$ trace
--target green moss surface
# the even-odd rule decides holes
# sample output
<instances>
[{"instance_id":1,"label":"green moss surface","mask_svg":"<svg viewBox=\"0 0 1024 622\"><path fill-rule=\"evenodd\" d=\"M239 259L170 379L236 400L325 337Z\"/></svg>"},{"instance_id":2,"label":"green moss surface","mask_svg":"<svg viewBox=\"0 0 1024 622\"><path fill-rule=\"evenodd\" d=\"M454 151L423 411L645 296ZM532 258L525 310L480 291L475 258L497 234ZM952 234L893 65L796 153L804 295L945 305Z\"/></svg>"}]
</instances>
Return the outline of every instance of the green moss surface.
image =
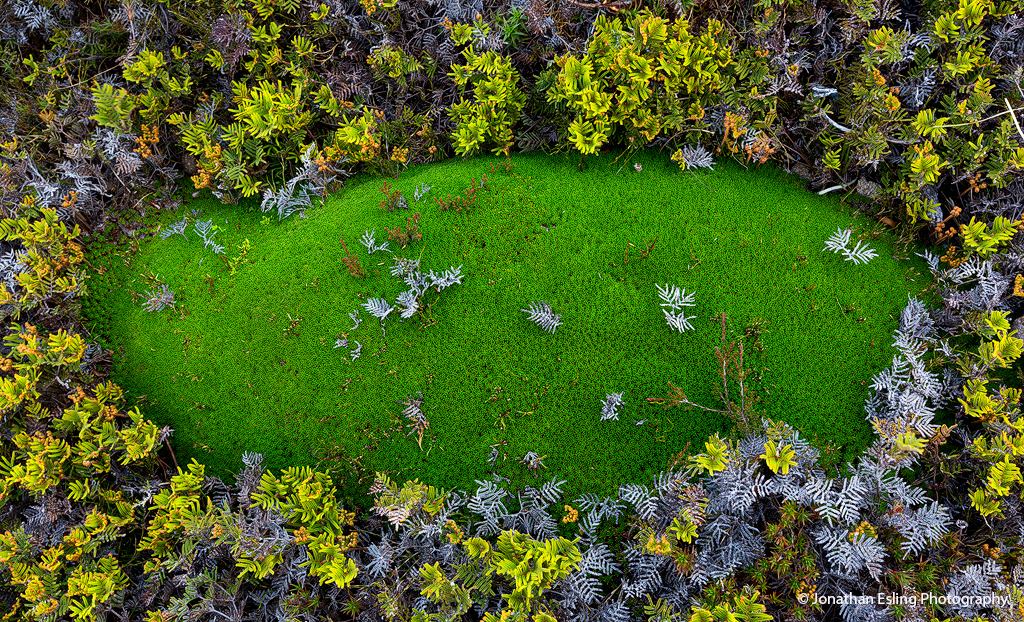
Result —
<instances>
[{"instance_id":1,"label":"green moss surface","mask_svg":"<svg viewBox=\"0 0 1024 622\"><path fill-rule=\"evenodd\" d=\"M212 200L196 200L161 222L194 213L213 220L230 257L249 239L248 261L233 275L190 228L187 237L147 238L136 251L108 246L90 259L104 274L93 277L85 311L114 353L113 379L145 403L148 416L173 428L178 463L195 457L223 476L238 471L243 451L262 452L271 467L316 463L333 469L351 496L359 496L375 469L445 487L466 486L495 470L519 483L535 478L518 461L529 450L544 456L545 473L568 479L570 492L610 492L623 482L647 480L679 452L700 446L708 435L728 429L728 421L705 412L652 406L645 398L666 395L668 382L684 388L692 400L716 407L718 314L727 314L730 333L744 336L762 413L791 423L842 459L866 446L872 434L862 411L870 378L892 360L891 335L907 299L927 283L920 262L906 260L877 224L771 168L748 170L723 162L712 172L681 172L661 154L647 152L626 163L606 156L579 169L576 157L514 156L507 171L499 159L481 158L412 168L391 183L408 197L412 212L389 213L379 208L381 179L358 178L304 217L269 223L253 206L223 206ZM388 273L390 254L368 256L357 240L367 230L398 226L413 212L420 212L424 240L397 255L421 258L424 270L462 265L466 281L442 294L426 316L403 322L390 318L386 332L362 310L363 324L347 336L363 344L363 356L354 362L333 343L352 326L347 314L369 297L397 295L405 287ZM695 330L682 335L668 330L659 307L655 284L673 283L697 294ZM851 227L880 253L877 259L858 267L822 250L823 242L838 227ZM421 391L430 425L421 450L405 428L400 400ZM159 277L176 293L177 309L148 314L133 294L147 291L146 275ZM456 193L486 172L489 187L467 213L442 212L433 199ZM564 325L551 336L529 323L520 308L544 299L563 317ZM609 392L626 393L621 420L600 422L601 400ZM356 280L343 268L340 238L358 255L369 276ZM433 187L425 199L415 202L412 191L421 182ZM501 452L494 470L487 462L492 445ZM643 259L637 251L656 238L653 252ZM637 245L623 263L628 242ZM289 333L290 319L302 319Z\"/></svg>"}]
</instances>

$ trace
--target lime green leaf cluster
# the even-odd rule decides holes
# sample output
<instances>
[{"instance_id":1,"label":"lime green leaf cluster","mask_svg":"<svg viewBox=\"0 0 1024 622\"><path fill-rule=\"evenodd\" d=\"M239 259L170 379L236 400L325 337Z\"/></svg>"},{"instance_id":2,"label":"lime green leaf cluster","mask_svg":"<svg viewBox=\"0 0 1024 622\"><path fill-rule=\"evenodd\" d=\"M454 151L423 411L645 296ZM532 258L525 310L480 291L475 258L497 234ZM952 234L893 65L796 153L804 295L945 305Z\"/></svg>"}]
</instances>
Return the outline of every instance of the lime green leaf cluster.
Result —
<instances>
[{"instance_id":1,"label":"lime green leaf cluster","mask_svg":"<svg viewBox=\"0 0 1024 622\"><path fill-rule=\"evenodd\" d=\"M91 118L101 126L123 131L130 127L132 122L132 114L136 109L135 99L127 90L121 87L115 87L108 83L102 83L95 86L92 91L93 102L97 112Z\"/></svg>"},{"instance_id":2,"label":"lime green leaf cluster","mask_svg":"<svg viewBox=\"0 0 1024 622\"><path fill-rule=\"evenodd\" d=\"M981 367L972 367L969 371L973 377L966 381L959 402L970 423L981 423L981 433L975 435L968 448L969 454L980 463L978 486L972 489L969 496L972 507L985 518L1003 515L1003 499L1008 496L1022 494L1023 480L1021 470L1024 459L1024 419L1021 415L1020 406L1023 391L1019 388L1002 385L994 391L989 387L993 380L988 374L990 370L1008 367L1020 358L1024 343L1011 328L1006 312L996 311L987 314L976 330L982 339L979 346L977 360Z\"/></svg>"},{"instance_id":3,"label":"lime green leaf cluster","mask_svg":"<svg viewBox=\"0 0 1024 622\"><path fill-rule=\"evenodd\" d=\"M338 587L345 587L355 578L357 571L354 561L344 554L356 545L356 533L345 533L354 524L355 514L343 509L337 499L337 492L330 476L307 467L294 467L286 469L278 476L268 473L263 474L258 491L251 498L257 507L277 511L287 519L298 542L306 545L310 555L306 563L312 575L318 577L322 583L330 583Z\"/></svg>"},{"instance_id":4,"label":"lime green leaf cluster","mask_svg":"<svg viewBox=\"0 0 1024 622\"><path fill-rule=\"evenodd\" d=\"M764 446L764 453L760 456L765 462L769 469L776 474L786 475L792 467L797 465L796 454L792 446L786 443L777 442L773 440L768 440Z\"/></svg>"},{"instance_id":5,"label":"lime green leaf cluster","mask_svg":"<svg viewBox=\"0 0 1024 622\"><path fill-rule=\"evenodd\" d=\"M390 78L398 81L402 84L406 83L408 76L424 68L422 64L398 45L385 44L374 49L366 60L377 76Z\"/></svg>"},{"instance_id":6,"label":"lime green leaf cluster","mask_svg":"<svg viewBox=\"0 0 1024 622\"><path fill-rule=\"evenodd\" d=\"M23 250L18 259L23 269L13 275L18 288L12 292L5 283L0 283L0 305L13 305L15 317L44 303L49 303L59 307L62 299L67 299L69 295L80 291L83 275L82 265L85 258L82 246L77 240L81 232L77 224L70 227L60 220L55 210L46 208L38 211L38 217L7 218L0 220L0 239L20 245ZM27 207L34 208L34 202L29 198Z\"/></svg>"},{"instance_id":7,"label":"lime green leaf cluster","mask_svg":"<svg viewBox=\"0 0 1024 622\"><path fill-rule=\"evenodd\" d=\"M770 622L775 618L767 613L767 607L760 602L760 594L756 591L743 592L735 595L731 598L708 607L693 606L690 613L689 622Z\"/></svg>"},{"instance_id":8,"label":"lime green leaf cluster","mask_svg":"<svg viewBox=\"0 0 1024 622\"><path fill-rule=\"evenodd\" d=\"M1024 352L1024 340L1018 337L1016 330L1011 328L1008 311L991 311L983 318L978 332L984 339L978 350L978 355L981 362L985 367L1000 368L1010 367Z\"/></svg>"},{"instance_id":9,"label":"lime green leaf cluster","mask_svg":"<svg viewBox=\"0 0 1024 622\"><path fill-rule=\"evenodd\" d=\"M513 129L526 102L526 97L519 86L520 75L513 67L510 59L492 50L479 53L470 44L462 50L464 64L452 65L450 75L457 86L462 97L449 108L449 116L456 125L451 140L458 155L469 155L477 153L487 145L495 153L508 153L514 141Z\"/></svg>"},{"instance_id":10,"label":"lime green leaf cluster","mask_svg":"<svg viewBox=\"0 0 1024 622\"><path fill-rule=\"evenodd\" d=\"M307 96L299 82L287 87L278 82L261 82L251 88L244 84L237 82L233 84L233 98L237 108L231 110L236 122L241 124L246 136L280 145L282 141L292 141L301 146L304 131L312 120L312 113L304 106ZM229 126L228 130L229 142L234 149L240 147L243 139L230 140L238 135L238 131Z\"/></svg>"},{"instance_id":11,"label":"lime green leaf cluster","mask_svg":"<svg viewBox=\"0 0 1024 622\"><path fill-rule=\"evenodd\" d=\"M113 384L100 383L88 391L78 387L72 391L69 405L58 415L39 400L58 374L72 378L87 349L82 336L62 330L46 335L30 324L13 324L3 342L10 356L0 362L13 375L0 377L0 410L10 426L11 442L3 445L0 455L0 508L25 496L64 495L75 508L62 539L43 544L28 537L23 526L0 534L0 564L10 570L9 583L17 597L12 609L32 619L56 619L63 615L76 620L96 620L129 584L117 559L107 555L112 544L125 537L139 522L135 505L120 488L111 484L116 470L145 467L153 463L161 432L137 410L122 411L123 392Z\"/></svg>"},{"instance_id":12,"label":"lime green leaf cluster","mask_svg":"<svg viewBox=\"0 0 1024 622\"><path fill-rule=\"evenodd\" d=\"M413 619L423 621L456 619L468 611L474 602L484 603L494 592L495 581L499 580L513 590L501 595L506 604L500 614L486 613L483 619L494 622L500 621L542 622L553 618L537 605L544 591L577 568L581 560L581 554L573 541L560 537L540 541L522 532L506 530L499 534L494 544L483 538L472 536L461 543L470 562L457 567L454 577L447 576L439 564L428 564L420 567L421 592L430 602L441 607L441 612L433 615L419 610Z\"/></svg>"},{"instance_id":13,"label":"lime green leaf cluster","mask_svg":"<svg viewBox=\"0 0 1024 622\"><path fill-rule=\"evenodd\" d=\"M732 458L735 451L730 442L722 439L717 433L705 442L705 452L694 455L690 457L691 468L698 472L702 472L711 475L725 469Z\"/></svg>"},{"instance_id":14,"label":"lime green leaf cluster","mask_svg":"<svg viewBox=\"0 0 1024 622\"><path fill-rule=\"evenodd\" d=\"M973 215L970 222L961 226L960 233L962 237L964 250L970 254L976 254L984 258L988 257L1004 248L1016 234L1022 221L1013 221L1003 216L996 216L990 226L978 220Z\"/></svg>"},{"instance_id":15,"label":"lime green leaf cluster","mask_svg":"<svg viewBox=\"0 0 1024 622\"><path fill-rule=\"evenodd\" d=\"M377 473L375 481L371 491L374 495L374 510L377 514L386 518L394 525L399 525L404 523L412 517L423 511L428 517L436 515L444 506L447 496L433 487L422 483L417 480L404 481L400 486L384 473Z\"/></svg>"},{"instance_id":16,"label":"lime green leaf cluster","mask_svg":"<svg viewBox=\"0 0 1024 622\"><path fill-rule=\"evenodd\" d=\"M558 71L547 93L548 101L563 106L569 115L567 138L582 154L594 154L620 132L624 141L637 146L644 145L661 135L702 128L706 108L721 101L722 88L735 82L724 74L735 64L724 24L710 19L701 32L692 33L687 20L670 21L644 10L624 18L599 16L586 52L580 56L565 54L556 59Z\"/></svg>"}]
</instances>

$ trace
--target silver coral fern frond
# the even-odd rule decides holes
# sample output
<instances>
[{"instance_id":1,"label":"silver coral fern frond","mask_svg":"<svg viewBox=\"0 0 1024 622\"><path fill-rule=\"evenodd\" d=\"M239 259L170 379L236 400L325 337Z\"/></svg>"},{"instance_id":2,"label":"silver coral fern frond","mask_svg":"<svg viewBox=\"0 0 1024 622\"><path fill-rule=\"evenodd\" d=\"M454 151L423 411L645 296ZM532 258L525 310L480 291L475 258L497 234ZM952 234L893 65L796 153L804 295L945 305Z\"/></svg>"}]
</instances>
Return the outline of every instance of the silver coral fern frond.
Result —
<instances>
[{"instance_id":1,"label":"silver coral fern frond","mask_svg":"<svg viewBox=\"0 0 1024 622\"><path fill-rule=\"evenodd\" d=\"M394 311L394 307L385 299L381 298L370 298L363 304L363 308L365 308L370 315L377 318L383 322L388 315Z\"/></svg>"},{"instance_id":2,"label":"silver coral fern frond","mask_svg":"<svg viewBox=\"0 0 1024 622\"><path fill-rule=\"evenodd\" d=\"M602 403L601 417L601 421L614 420L618 420L621 408L623 404L623 392L607 394Z\"/></svg>"},{"instance_id":3,"label":"silver coral fern frond","mask_svg":"<svg viewBox=\"0 0 1024 622\"><path fill-rule=\"evenodd\" d=\"M714 161L712 154L706 150L702 145L695 146L686 146L682 148L682 155L686 170L691 170L696 168L713 169Z\"/></svg>"},{"instance_id":4,"label":"silver coral fern frond","mask_svg":"<svg viewBox=\"0 0 1024 622\"><path fill-rule=\"evenodd\" d=\"M866 264L872 259L877 257L877 252L862 241L858 241L855 246L851 249L844 250L843 255L846 260L850 261L856 265Z\"/></svg>"},{"instance_id":5,"label":"silver coral fern frond","mask_svg":"<svg viewBox=\"0 0 1024 622\"><path fill-rule=\"evenodd\" d=\"M659 298L663 301L659 304L664 308L669 309L674 312L677 312L684 308L695 306L695 293L688 293L685 288L681 289L674 285L667 284L663 285L656 285Z\"/></svg>"},{"instance_id":6,"label":"silver coral fern frond","mask_svg":"<svg viewBox=\"0 0 1024 622\"><path fill-rule=\"evenodd\" d=\"M415 315L419 308L419 299L416 291L410 290L406 290L399 294L396 301L400 308L399 316L403 319L408 319Z\"/></svg>"},{"instance_id":7,"label":"silver coral fern frond","mask_svg":"<svg viewBox=\"0 0 1024 622\"><path fill-rule=\"evenodd\" d=\"M850 229L837 228L837 231L834 233L826 240L824 249L836 253L840 253L848 247L852 233Z\"/></svg>"},{"instance_id":8,"label":"silver coral fern frond","mask_svg":"<svg viewBox=\"0 0 1024 622\"><path fill-rule=\"evenodd\" d=\"M390 269L390 275L397 277L404 278L419 272L420 260L416 259L411 259L399 257L395 257L394 262Z\"/></svg>"},{"instance_id":9,"label":"silver coral fern frond","mask_svg":"<svg viewBox=\"0 0 1024 622\"><path fill-rule=\"evenodd\" d=\"M837 228L837 231L830 236L825 242L823 250L833 252L842 255L846 261L850 261L856 265L866 264L872 259L877 257L877 252L859 239L851 249L850 245L852 233L851 229Z\"/></svg>"},{"instance_id":10,"label":"silver coral fern frond","mask_svg":"<svg viewBox=\"0 0 1024 622\"><path fill-rule=\"evenodd\" d=\"M423 183L419 183L416 187L413 194L415 202L420 202L425 195L429 193L431 189L430 185Z\"/></svg>"},{"instance_id":11,"label":"silver coral fern frond","mask_svg":"<svg viewBox=\"0 0 1024 622\"><path fill-rule=\"evenodd\" d=\"M187 227L188 225L187 218L182 218L182 219L166 226L160 232L160 239L167 239L176 234L187 238L186 233Z\"/></svg>"},{"instance_id":12,"label":"silver coral fern frond","mask_svg":"<svg viewBox=\"0 0 1024 622\"><path fill-rule=\"evenodd\" d=\"M523 464L532 472L536 472L543 468L546 468L543 461L545 457L539 455L533 451L528 451L520 461Z\"/></svg>"},{"instance_id":13,"label":"silver coral fern frond","mask_svg":"<svg viewBox=\"0 0 1024 622\"><path fill-rule=\"evenodd\" d=\"M175 304L175 296L173 291L165 284L161 284L159 287L149 291L143 304L143 308L148 312L158 312L168 308L173 308Z\"/></svg>"},{"instance_id":14,"label":"silver coral fern frond","mask_svg":"<svg viewBox=\"0 0 1024 622\"><path fill-rule=\"evenodd\" d=\"M421 450L424 433L429 427L429 422L422 409L424 400L421 392L415 395L407 397L402 403L404 407L402 414L408 421L409 435L416 435L418 444Z\"/></svg>"},{"instance_id":15,"label":"silver coral fern frond","mask_svg":"<svg viewBox=\"0 0 1024 622\"><path fill-rule=\"evenodd\" d=\"M461 265L453 268L449 268L438 274L432 271L428 272L427 277L431 285L439 292L453 285L461 284L463 278Z\"/></svg>"},{"instance_id":16,"label":"silver coral fern frond","mask_svg":"<svg viewBox=\"0 0 1024 622\"><path fill-rule=\"evenodd\" d=\"M690 325L690 320L694 319L694 316L686 316L684 312L674 313L668 310L664 310L664 314L667 325L672 329L680 333L683 333L693 329L692 323Z\"/></svg>"},{"instance_id":17,"label":"silver coral fern frond","mask_svg":"<svg viewBox=\"0 0 1024 622\"><path fill-rule=\"evenodd\" d=\"M562 323L560 314L555 314L548 303L542 301L532 303L526 308L520 310L527 314L529 320L537 325L543 330L553 334Z\"/></svg>"},{"instance_id":18,"label":"silver coral fern frond","mask_svg":"<svg viewBox=\"0 0 1024 622\"><path fill-rule=\"evenodd\" d=\"M681 333L694 329L690 322L696 316L687 316L684 309L696 306L694 293L670 284L664 285L656 285L660 302L667 325L673 330Z\"/></svg>"},{"instance_id":19,"label":"silver coral fern frond","mask_svg":"<svg viewBox=\"0 0 1024 622\"><path fill-rule=\"evenodd\" d=\"M387 241L377 242L375 237L376 235L376 230L369 230L364 232L359 241L366 247L368 255L371 255L378 251L391 252Z\"/></svg>"},{"instance_id":20,"label":"silver coral fern frond","mask_svg":"<svg viewBox=\"0 0 1024 622\"><path fill-rule=\"evenodd\" d=\"M203 241L205 247L209 248L217 255L223 255L226 249L220 244L216 242L215 237L217 228L210 219L199 221L194 224L194 229Z\"/></svg>"}]
</instances>

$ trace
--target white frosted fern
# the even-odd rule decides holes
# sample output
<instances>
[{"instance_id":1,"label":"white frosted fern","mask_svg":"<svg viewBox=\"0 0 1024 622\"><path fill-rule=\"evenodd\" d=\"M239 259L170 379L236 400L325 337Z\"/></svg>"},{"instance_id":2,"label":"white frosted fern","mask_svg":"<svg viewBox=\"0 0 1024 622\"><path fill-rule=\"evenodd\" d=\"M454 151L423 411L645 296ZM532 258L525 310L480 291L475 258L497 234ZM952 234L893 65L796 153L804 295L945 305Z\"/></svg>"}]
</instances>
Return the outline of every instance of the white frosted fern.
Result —
<instances>
[{"instance_id":1,"label":"white frosted fern","mask_svg":"<svg viewBox=\"0 0 1024 622\"><path fill-rule=\"evenodd\" d=\"M368 255L371 255L378 251L391 252L389 246L389 242L385 241L378 243L376 240L376 230L369 230L364 232L359 241L366 247Z\"/></svg>"},{"instance_id":2,"label":"white frosted fern","mask_svg":"<svg viewBox=\"0 0 1024 622\"><path fill-rule=\"evenodd\" d=\"M601 421L618 420L621 408L623 404L623 392L607 394L602 403L601 417Z\"/></svg>"},{"instance_id":3,"label":"white frosted fern","mask_svg":"<svg viewBox=\"0 0 1024 622\"><path fill-rule=\"evenodd\" d=\"M877 256L877 252L864 242L859 239L852 248L850 246L852 234L852 229L839 228L825 241L824 250L832 252L842 255L844 259L858 265L865 264Z\"/></svg>"},{"instance_id":4,"label":"white frosted fern","mask_svg":"<svg viewBox=\"0 0 1024 622\"><path fill-rule=\"evenodd\" d=\"M682 333L694 329L690 321L696 316L686 316L686 309L695 306L695 293L689 292L674 285L666 284L656 286L667 325L673 330Z\"/></svg>"},{"instance_id":5,"label":"white frosted fern","mask_svg":"<svg viewBox=\"0 0 1024 622\"><path fill-rule=\"evenodd\" d=\"M521 311L527 314L529 320L537 325L543 330L553 334L562 322L560 314L555 314L548 303L541 301L532 303Z\"/></svg>"}]
</instances>

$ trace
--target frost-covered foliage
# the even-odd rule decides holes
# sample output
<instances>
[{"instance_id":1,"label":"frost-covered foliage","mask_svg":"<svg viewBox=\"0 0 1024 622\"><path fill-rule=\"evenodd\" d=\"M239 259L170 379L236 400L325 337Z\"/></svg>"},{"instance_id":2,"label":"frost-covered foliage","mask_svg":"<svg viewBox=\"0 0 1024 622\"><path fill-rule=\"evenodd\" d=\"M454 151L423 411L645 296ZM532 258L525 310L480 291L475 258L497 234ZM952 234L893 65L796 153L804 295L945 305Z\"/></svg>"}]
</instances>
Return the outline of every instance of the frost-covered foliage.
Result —
<instances>
[{"instance_id":1,"label":"frost-covered foliage","mask_svg":"<svg viewBox=\"0 0 1024 622\"><path fill-rule=\"evenodd\" d=\"M276 188L269 186L264 189L260 208L263 213L275 213L280 221L296 213L303 214L312 204L314 197L324 194L337 178L336 169L322 161L316 162L315 145L310 144L303 153L300 165L294 175L283 184Z\"/></svg>"},{"instance_id":2,"label":"frost-covered foliage","mask_svg":"<svg viewBox=\"0 0 1024 622\"><path fill-rule=\"evenodd\" d=\"M168 308L173 308L175 304L175 293L165 284L161 284L148 292L144 297L143 308L148 312L158 312Z\"/></svg>"},{"instance_id":3,"label":"frost-covered foliage","mask_svg":"<svg viewBox=\"0 0 1024 622\"><path fill-rule=\"evenodd\" d=\"M386 299L380 298L370 298L362 305L371 316L375 317L383 322L394 310L394 308Z\"/></svg>"},{"instance_id":4,"label":"frost-covered foliage","mask_svg":"<svg viewBox=\"0 0 1024 622\"><path fill-rule=\"evenodd\" d=\"M416 202L420 202L431 190L430 184L420 183L415 187L413 195Z\"/></svg>"},{"instance_id":5,"label":"frost-covered foliage","mask_svg":"<svg viewBox=\"0 0 1024 622\"><path fill-rule=\"evenodd\" d=\"M840 228L826 240L824 249L840 255L846 260L858 265L866 263L877 256L877 252L872 249L865 243L861 240L857 240L853 247L850 246L852 233L851 229L844 229Z\"/></svg>"},{"instance_id":6,"label":"frost-covered foliage","mask_svg":"<svg viewBox=\"0 0 1024 622\"><path fill-rule=\"evenodd\" d=\"M161 239L167 239L175 235L180 235L183 237L187 238L187 233L188 223L187 218L183 218L167 225L161 230L160 235Z\"/></svg>"},{"instance_id":7,"label":"frost-covered foliage","mask_svg":"<svg viewBox=\"0 0 1024 622\"><path fill-rule=\"evenodd\" d=\"M532 472L536 472L545 467L542 456L533 451L529 451L520 459L520 463L524 465Z\"/></svg>"},{"instance_id":8,"label":"frost-covered foliage","mask_svg":"<svg viewBox=\"0 0 1024 622\"><path fill-rule=\"evenodd\" d=\"M420 259L411 259L396 256L389 271L391 276L400 279L408 288L397 295L393 304L387 299L376 296L368 299L361 305L369 314L380 321L382 333L386 335L386 320L396 312L400 320L407 320L427 311L442 293L449 288L462 283L464 276L461 266L451 267L439 272L431 270L425 273L420 270ZM362 241L370 255L377 250L390 251L387 242L376 243L374 232L369 231L364 234ZM361 321L357 309L348 315L354 323L349 332L355 331L360 327ZM360 349L351 351L353 361L360 357L361 345Z\"/></svg>"},{"instance_id":9,"label":"frost-covered foliage","mask_svg":"<svg viewBox=\"0 0 1024 622\"><path fill-rule=\"evenodd\" d=\"M605 398L602 402L601 413L601 421L615 420L619 420L620 411L623 405L623 392L607 394Z\"/></svg>"},{"instance_id":10,"label":"frost-covered foliage","mask_svg":"<svg viewBox=\"0 0 1024 622\"><path fill-rule=\"evenodd\" d=\"M684 168L688 170L697 169L714 169L714 160L712 154L701 145L692 146L687 144L673 155L673 160L677 162Z\"/></svg>"},{"instance_id":11,"label":"frost-covered foliage","mask_svg":"<svg viewBox=\"0 0 1024 622\"><path fill-rule=\"evenodd\" d=\"M691 322L695 316L686 316L686 309L695 307L695 294L673 285L657 285L658 295L665 319L667 325L673 330L682 333L693 329Z\"/></svg>"},{"instance_id":12,"label":"frost-covered foliage","mask_svg":"<svg viewBox=\"0 0 1024 622\"><path fill-rule=\"evenodd\" d=\"M520 310L527 315L528 320L532 322L545 331L553 334L562 323L561 315L554 313L551 307L547 302L540 301L532 303L526 308Z\"/></svg>"},{"instance_id":13,"label":"frost-covered foliage","mask_svg":"<svg viewBox=\"0 0 1024 622\"><path fill-rule=\"evenodd\" d=\"M416 395L407 397L402 403L404 407L402 415L407 421L407 425L409 429L409 433L416 436L418 444L422 450L423 437L425 432L429 427L429 422L422 409L423 401L423 397L421 393Z\"/></svg>"},{"instance_id":14,"label":"frost-covered foliage","mask_svg":"<svg viewBox=\"0 0 1024 622\"><path fill-rule=\"evenodd\" d=\"M367 254L371 255L379 251L390 252L389 244L386 240L379 243L376 240L376 230L369 230L364 232L359 242L366 248Z\"/></svg>"},{"instance_id":15,"label":"frost-covered foliage","mask_svg":"<svg viewBox=\"0 0 1024 622\"><path fill-rule=\"evenodd\" d=\"M222 255L226 252L224 246L218 243L215 238L218 230L217 226L213 224L211 219L195 221L194 230L202 240L205 247L210 249L214 253L218 255Z\"/></svg>"}]
</instances>

